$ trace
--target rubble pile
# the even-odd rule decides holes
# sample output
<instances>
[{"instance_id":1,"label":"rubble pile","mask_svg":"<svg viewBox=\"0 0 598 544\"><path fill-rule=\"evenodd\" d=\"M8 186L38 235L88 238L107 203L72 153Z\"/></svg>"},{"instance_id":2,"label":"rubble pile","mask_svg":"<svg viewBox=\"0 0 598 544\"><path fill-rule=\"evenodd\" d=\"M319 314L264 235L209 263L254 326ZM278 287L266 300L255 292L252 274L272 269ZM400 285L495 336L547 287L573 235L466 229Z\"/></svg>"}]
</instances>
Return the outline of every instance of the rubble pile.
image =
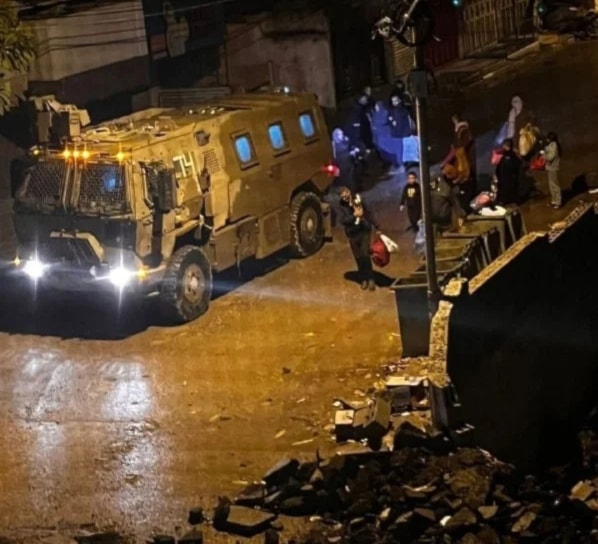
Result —
<instances>
[{"instance_id":1,"label":"rubble pile","mask_svg":"<svg viewBox=\"0 0 598 544\"><path fill-rule=\"evenodd\" d=\"M350 544L393 544L401 542L461 542L465 544L489 544L524 542L598 542L598 440L593 433L586 433L584 441L585 463L552 470L541 476L526 476L477 447L463 447L474 430L468 426L445 435L431 425L426 380L392 375L385 382L385 389L373 400L348 401L336 400L334 436L342 444L332 456L302 463L295 459L284 459L266 473L261 481L250 485L236 498L229 510L233 520L223 518L220 529L241 534L238 530L231 530L239 508L244 512L259 512L262 516L245 535L256 534L272 524L275 515L306 516L313 524L311 531L299 541L303 544L343 543Z\"/></svg>"},{"instance_id":2,"label":"rubble pile","mask_svg":"<svg viewBox=\"0 0 598 544\"><path fill-rule=\"evenodd\" d=\"M255 532L243 533L248 536L266 528L276 515L307 516L317 525L300 541L304 544L325 543L345 543L356 544L412 542L454 542L492 544L502 542L595 542L598 537L598 479L574 482L571 471L554 469L541 479L520 474L511 466L501 463L480 449L457 448L447 454L439 455L429 449L405 447L395 451L371 451L364 447L355 447L329 458L301 464L292 458L282 461L266 474L262 482L249 486L230 507L230 519L223 519L219 529L237 533L232 526L237 524L238 509L262 516L254 525Z\"/></svg>"}]
</instances>

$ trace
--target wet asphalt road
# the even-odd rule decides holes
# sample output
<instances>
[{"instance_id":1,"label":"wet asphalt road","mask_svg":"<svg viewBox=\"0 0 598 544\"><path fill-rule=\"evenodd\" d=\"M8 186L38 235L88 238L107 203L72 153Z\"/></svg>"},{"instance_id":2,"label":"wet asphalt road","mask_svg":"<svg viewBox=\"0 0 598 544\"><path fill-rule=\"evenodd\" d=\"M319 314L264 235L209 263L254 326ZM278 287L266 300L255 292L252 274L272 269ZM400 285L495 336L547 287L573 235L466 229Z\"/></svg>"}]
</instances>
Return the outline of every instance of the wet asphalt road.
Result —
<instances>
[{"instance_id":1,"label":"wet asphalt road","mask_svg":"<svg viewBox=\"0 0 598 544\"><path fill-rule=\"evenodd\" d=\"M270 260L250 280L231 286L232 277L221 278L224 293L214 301L208 314L193 324L175 328L163 327L151 315L120 313L99 303L53 298L37 305L20 300L12 291L1 295L0 332L0 534L31 528L110 522L142 536L157 528L168 531L184 520L186 508L196 504L212 505L217 494L233 494L246 481L255 480L283 454L312 456L316 447L332 447L325 428L330 422L332 400L374 383L379 366L400 356L394 298L386 288L367 294L343 276L354 267L342 233L336 239L311 259L286 262L283 255ZM561 53L517 80L495 88L460 105L480 134L505 116L512 94L521 94L548 128L561 132L565 151L563 174L564 186L577 175L594 170L597 163L598 44L584 44ZM379 183L370 195L378 204L384 230L398 240L402 251L379 279L382 285L416 265L411 250L413 235L404 233L405 219L395 212L399 183L393 179ZM525 207L528 225L539 229L567 212L548 212L541 200Z\"/></svg>"}]
</instances>

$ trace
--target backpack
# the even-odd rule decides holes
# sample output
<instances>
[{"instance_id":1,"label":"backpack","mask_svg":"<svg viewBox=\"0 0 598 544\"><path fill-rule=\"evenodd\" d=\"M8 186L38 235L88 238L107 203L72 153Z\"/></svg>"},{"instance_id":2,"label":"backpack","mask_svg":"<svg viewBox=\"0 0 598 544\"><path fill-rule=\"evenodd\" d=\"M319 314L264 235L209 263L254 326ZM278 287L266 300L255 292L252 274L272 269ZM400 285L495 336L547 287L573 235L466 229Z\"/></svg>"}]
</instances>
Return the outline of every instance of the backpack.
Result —
<instances>
[{"instance_id":1,"label":"backpack","mask_svg":"<svg viewBox=\"0 0 598 544\"><path fill-rule=\"evenodd\" d=\"M455 180L456 183L461 184L466 182L470 180L471 174L471 170L469 162L466 151L465 147L457 147L455 150L455 167L457 172L457 176Z\"/></svg>"},{"instance_id":2,"label":"backpack","mask_svg":"<svg viewBox=\"0 0 598 544\"><path fill-rule=\"evenodd\" d=\"M530 124L532 123L528 123L520 130L519 139L519 151L520 155L524 157L530 154L533 150L536 144L538 138L538 134L537 129Z\"/></svg>"}]
</instances>

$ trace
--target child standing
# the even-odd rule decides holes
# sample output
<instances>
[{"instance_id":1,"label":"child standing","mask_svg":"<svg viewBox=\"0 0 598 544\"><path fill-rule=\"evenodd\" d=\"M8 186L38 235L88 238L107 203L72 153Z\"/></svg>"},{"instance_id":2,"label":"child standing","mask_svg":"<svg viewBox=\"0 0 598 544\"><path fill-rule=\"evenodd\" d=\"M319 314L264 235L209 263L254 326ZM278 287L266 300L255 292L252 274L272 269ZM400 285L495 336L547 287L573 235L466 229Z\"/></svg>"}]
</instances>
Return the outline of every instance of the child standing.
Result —
<instances>
[{"instance_id":1,"label":"child standing","mask_svg":"<svg viewBox=\"0 0 598 544\"><path fill-rule=\"evenodd\" d=\"M421 188L418 182L416 174L413 172L409 172L407 179L407 183L403 191L401 199L400 212L407 206L407 212L410 224L407 230L412 230L417 233L419 229L418 224L422 216L421 192Z\"/></svg>"}]
</instances>

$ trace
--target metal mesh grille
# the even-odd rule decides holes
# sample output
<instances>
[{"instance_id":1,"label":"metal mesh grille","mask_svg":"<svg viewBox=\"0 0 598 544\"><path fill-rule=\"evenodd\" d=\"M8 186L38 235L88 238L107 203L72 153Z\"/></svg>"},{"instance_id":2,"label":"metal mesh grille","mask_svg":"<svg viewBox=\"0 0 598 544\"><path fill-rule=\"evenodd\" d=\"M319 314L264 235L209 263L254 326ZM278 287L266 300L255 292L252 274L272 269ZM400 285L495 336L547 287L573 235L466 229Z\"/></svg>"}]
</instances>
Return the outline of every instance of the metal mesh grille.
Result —
<instances>
[{"instance_id":1,"label":"metal mesh grille","mask_svg":"<svg viewBox=\"0 0 598 544\"><path fill-rule=\"evenodd\" d=\"M216 173L220 171L220 166L217 155L215 150L211 149L203 153L204 162L205 166L210 174Z\"/></svg>"},{"instance_id":2,"label":"metal mesh grille","mask_svg":"<svg viewBox=\"0 0 598 544\"><path fill-rule=\"evenodd\" d=\"M123 167L119 165L107 164L88 164L81 170L81 176L79 198L79 208L88 211L124 211L126 207L126 194Z\"/></svg>"},{"instance_id":3,"label":"metal mesh grille","mask_svg":"<svg viewBox=\"0 0 598 544\"><path fill-rule=\"evenodd\" d=\"M52 206L59 203L64 187L67 167L65 161L49 161L39 163L29 172L29 184L28 182L25 197L39 204Z\"/></svg>"}]
</instances>

